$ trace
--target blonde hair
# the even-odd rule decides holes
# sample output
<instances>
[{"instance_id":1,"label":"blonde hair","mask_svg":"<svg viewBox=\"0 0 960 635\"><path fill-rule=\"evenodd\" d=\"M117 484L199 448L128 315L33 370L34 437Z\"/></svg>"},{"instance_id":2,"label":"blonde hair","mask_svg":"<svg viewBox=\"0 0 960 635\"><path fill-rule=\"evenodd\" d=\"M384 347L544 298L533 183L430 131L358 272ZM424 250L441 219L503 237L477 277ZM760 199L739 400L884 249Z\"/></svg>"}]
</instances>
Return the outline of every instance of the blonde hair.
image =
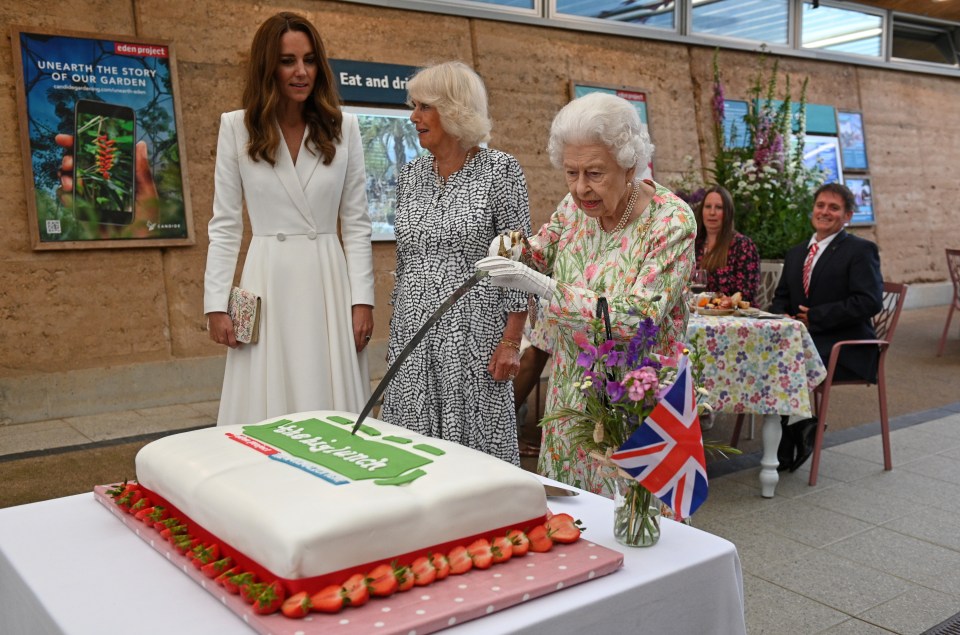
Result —
<instances>
[{"instance_id":1,"label":"blonde hair","mask_svg":"<svg viewBox=\"0 0 960 635\"><path fill-rule=\"evenodd\" d=\"M637 109L626 100L609 93L594 92L571 101L558 112L552 124L547 149L552 164L557 168L562 168L564 148L568 145L581 145L601 143L609 149L620 167L627 169L636 168L641 174L652 159L654 147L642 126Z\"/></svg>"},{"instance_id":2,"label":"blonde hair","mask_svg":"<svg viewBox=\"0 0 960 635\"><path fill-rule=\"evenodd\" d=\"M412 108L414 101L426 104L435 108L439 114L444 131L458 140L463 148L469 148L489 140L492 125L488 116L487 93L482 79L467 65L458 61L449 61L422 68L407 83L408 103Z\"/></svg>"}]
</instances>

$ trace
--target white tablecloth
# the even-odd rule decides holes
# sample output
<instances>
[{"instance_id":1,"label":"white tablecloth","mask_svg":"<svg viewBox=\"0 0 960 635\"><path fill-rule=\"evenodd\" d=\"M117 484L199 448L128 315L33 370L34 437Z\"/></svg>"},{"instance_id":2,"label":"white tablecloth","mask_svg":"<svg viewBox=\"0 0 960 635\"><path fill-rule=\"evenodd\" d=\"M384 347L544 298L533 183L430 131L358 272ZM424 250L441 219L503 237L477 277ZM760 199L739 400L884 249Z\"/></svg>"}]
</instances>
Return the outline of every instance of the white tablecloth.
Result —
<instances>
[{"instance_id":1,"label":"white tablecloth","mask_svg":"<svg viewBox=\"0 0 960 635\"><path fill-rule=\"evenodd\" d=\"M242 621L133 534L88 494L84 494L0 510L0 633L7 635L37 635L41 634L100 635L127 633L140 635L245 634L253 633ZM626 554L620 571L443 631L452 635L526 634L697 634L702 633L745 634L742 575L738 556L733 543L690 527L664 520L661 540L654 548L630 549L617 545L612 536L612 501L585 492L575 497L549 499L552 511L570 513L588 528L584 538Z\"/></svg>"}]
</instances>

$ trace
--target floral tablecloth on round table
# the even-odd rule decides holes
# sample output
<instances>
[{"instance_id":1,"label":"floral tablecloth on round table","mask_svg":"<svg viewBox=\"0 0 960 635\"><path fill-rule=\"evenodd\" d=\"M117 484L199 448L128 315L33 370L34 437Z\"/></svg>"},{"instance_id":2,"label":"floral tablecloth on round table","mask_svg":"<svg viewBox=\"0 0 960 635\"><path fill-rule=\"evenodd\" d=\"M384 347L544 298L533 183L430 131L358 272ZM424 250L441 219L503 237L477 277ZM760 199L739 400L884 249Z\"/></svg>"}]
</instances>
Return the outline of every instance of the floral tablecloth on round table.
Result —
<instances>
[{"instance_id":1,"label":"floral tablecloth on round table","mask_svg":"<svg viewBox=\"0 0 960 635\"><path fill-rule=\"evenodd\" d=\"M783 414L811 417L810 393L826 376L826 369L805 326L800 322L790 319L753 319L733 316L727 317L692 315L687 328L688 343L700 350L704 362L703 385L710 395L710 401L716 411L732 413Z\"/></svg>"}]
</instances>

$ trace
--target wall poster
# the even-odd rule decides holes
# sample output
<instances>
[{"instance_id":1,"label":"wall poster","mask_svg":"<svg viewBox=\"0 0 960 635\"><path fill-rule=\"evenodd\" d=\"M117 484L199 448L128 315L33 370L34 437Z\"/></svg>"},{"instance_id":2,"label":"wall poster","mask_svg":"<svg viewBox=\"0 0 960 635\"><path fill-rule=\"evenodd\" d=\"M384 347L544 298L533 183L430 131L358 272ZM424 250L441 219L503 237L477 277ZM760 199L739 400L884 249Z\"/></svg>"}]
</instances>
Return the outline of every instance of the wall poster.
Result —
<instances>
[{"instance_id":1,"label":"wall poster","mask_svg":"<svg viewBox=\"0 0 960 635\"><path fill-rule=\"evenodd\" d=\"M844 169L848 171L864 171L868 169L867 152L861 112L853 112L838 111L837 116L840 144Z\"/></svg>"},{"instance_id":2,"label":"wall poster","mask_svg":"<svg viewBox=\"0 0 960 635\"><path fill-rule=\"evenodd\" d=\"M749 113L749 102L740 100L724 100L724 116L723 120L724 144L726 148L743 148L748 147L750 139L749 128L746 119Z\"/></svg>"},{"instance_id":3,"label":"wall poster","mask_svg":"<svg viewBox=\"0 0 960 635\"><path fill-rule=\"evenodd\" d=\"M394 224L397 203L396 198L397 177L402 166L427 152L420 147L416 130L409 118L411 110L375 107L344 106L344 111L357 114L364 150L368 207L373 227L372 241L395 241Z\"/></svg>"},{"instance_id":4,"label":"wall poster","mask_svg":"<svg viewBox=\"0 0 960 635\"><path fill-rule=\"evenodd\" d=\"M873 206L872 188L869 177L864 175L858 175L855 177L849 177L845 178L845 185L850 189L854 196L857 208L850 222L851 225L871 225L875 224L875 218Z\"/></svg>"},{"instance_id":5,"label":"wall poster","mask_svg":"<svg viewBox=\"0 0 960 635\"><path fill-rule=\"evenodd\" d=\"M582 83L578 81L570 81L570 87L571 99L575 99L594 92L602 92L613 94L626 100L633 104L639 114L642 127L653 140L649 129L648 114L648 94L647 90L620 86L610 86ZM653 164L651 160L644 172L636 178L653 179Z\"/></svg>"},{"instance_id":6,"label":"wall poster","mask_svg":"<svg viewBox=\"0 0 960 635\"><path fill-rule=\"evenodd\" d=\"M32 245L35 250L166 246L194 244L182 136L177 124L182 121L177 98L176 61L171 44L124 35L89 34L13 27L12 40L25 179Z\"/></svg>"},{"instance_id":7,"label":"wall poster","mask_svg":"<svg viewBox=\"0 0 960 635\"><path fill-rule=\"evenodd\" d=\"M816 135L809 134L804 137L803 164L809 168L818 168L824 171L825 175L824 183L843 183L843 171L841 163L838 138L834 136Z\"/></svg>"}]
</instances>

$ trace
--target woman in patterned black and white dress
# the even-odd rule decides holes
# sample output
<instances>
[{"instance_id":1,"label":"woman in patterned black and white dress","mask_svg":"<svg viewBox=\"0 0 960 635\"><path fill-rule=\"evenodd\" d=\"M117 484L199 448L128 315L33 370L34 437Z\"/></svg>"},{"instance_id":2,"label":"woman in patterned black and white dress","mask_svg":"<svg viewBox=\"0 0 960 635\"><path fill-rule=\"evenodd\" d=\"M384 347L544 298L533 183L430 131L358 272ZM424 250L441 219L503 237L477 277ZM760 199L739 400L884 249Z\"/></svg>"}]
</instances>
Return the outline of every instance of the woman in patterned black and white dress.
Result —
<instances>
[{"instance_id":1,"label":"woman in patterned black and white dress","mask_svg":"<svg viewBox=\"0 0 960 635\"><path fill-rule=\"evenodd\" d=\"M388 357L390 364L439 305L474 273L474 262L486 255L493 237L505 230L520 230L527 236L530 227L529 204L524 176L515 158L500 151L478 147L490 138L486 91L480 77L461 62L449 62L422 69L407 85L420 145L431 152L404 166L398 178L395 228L397 261ZM492 286L483 280L445 314L403 364L385 393L381 420L476 449L519 465L512 381L519 367L519 348L527 305L527 294Z\"/></svg>"}]
</instances>

